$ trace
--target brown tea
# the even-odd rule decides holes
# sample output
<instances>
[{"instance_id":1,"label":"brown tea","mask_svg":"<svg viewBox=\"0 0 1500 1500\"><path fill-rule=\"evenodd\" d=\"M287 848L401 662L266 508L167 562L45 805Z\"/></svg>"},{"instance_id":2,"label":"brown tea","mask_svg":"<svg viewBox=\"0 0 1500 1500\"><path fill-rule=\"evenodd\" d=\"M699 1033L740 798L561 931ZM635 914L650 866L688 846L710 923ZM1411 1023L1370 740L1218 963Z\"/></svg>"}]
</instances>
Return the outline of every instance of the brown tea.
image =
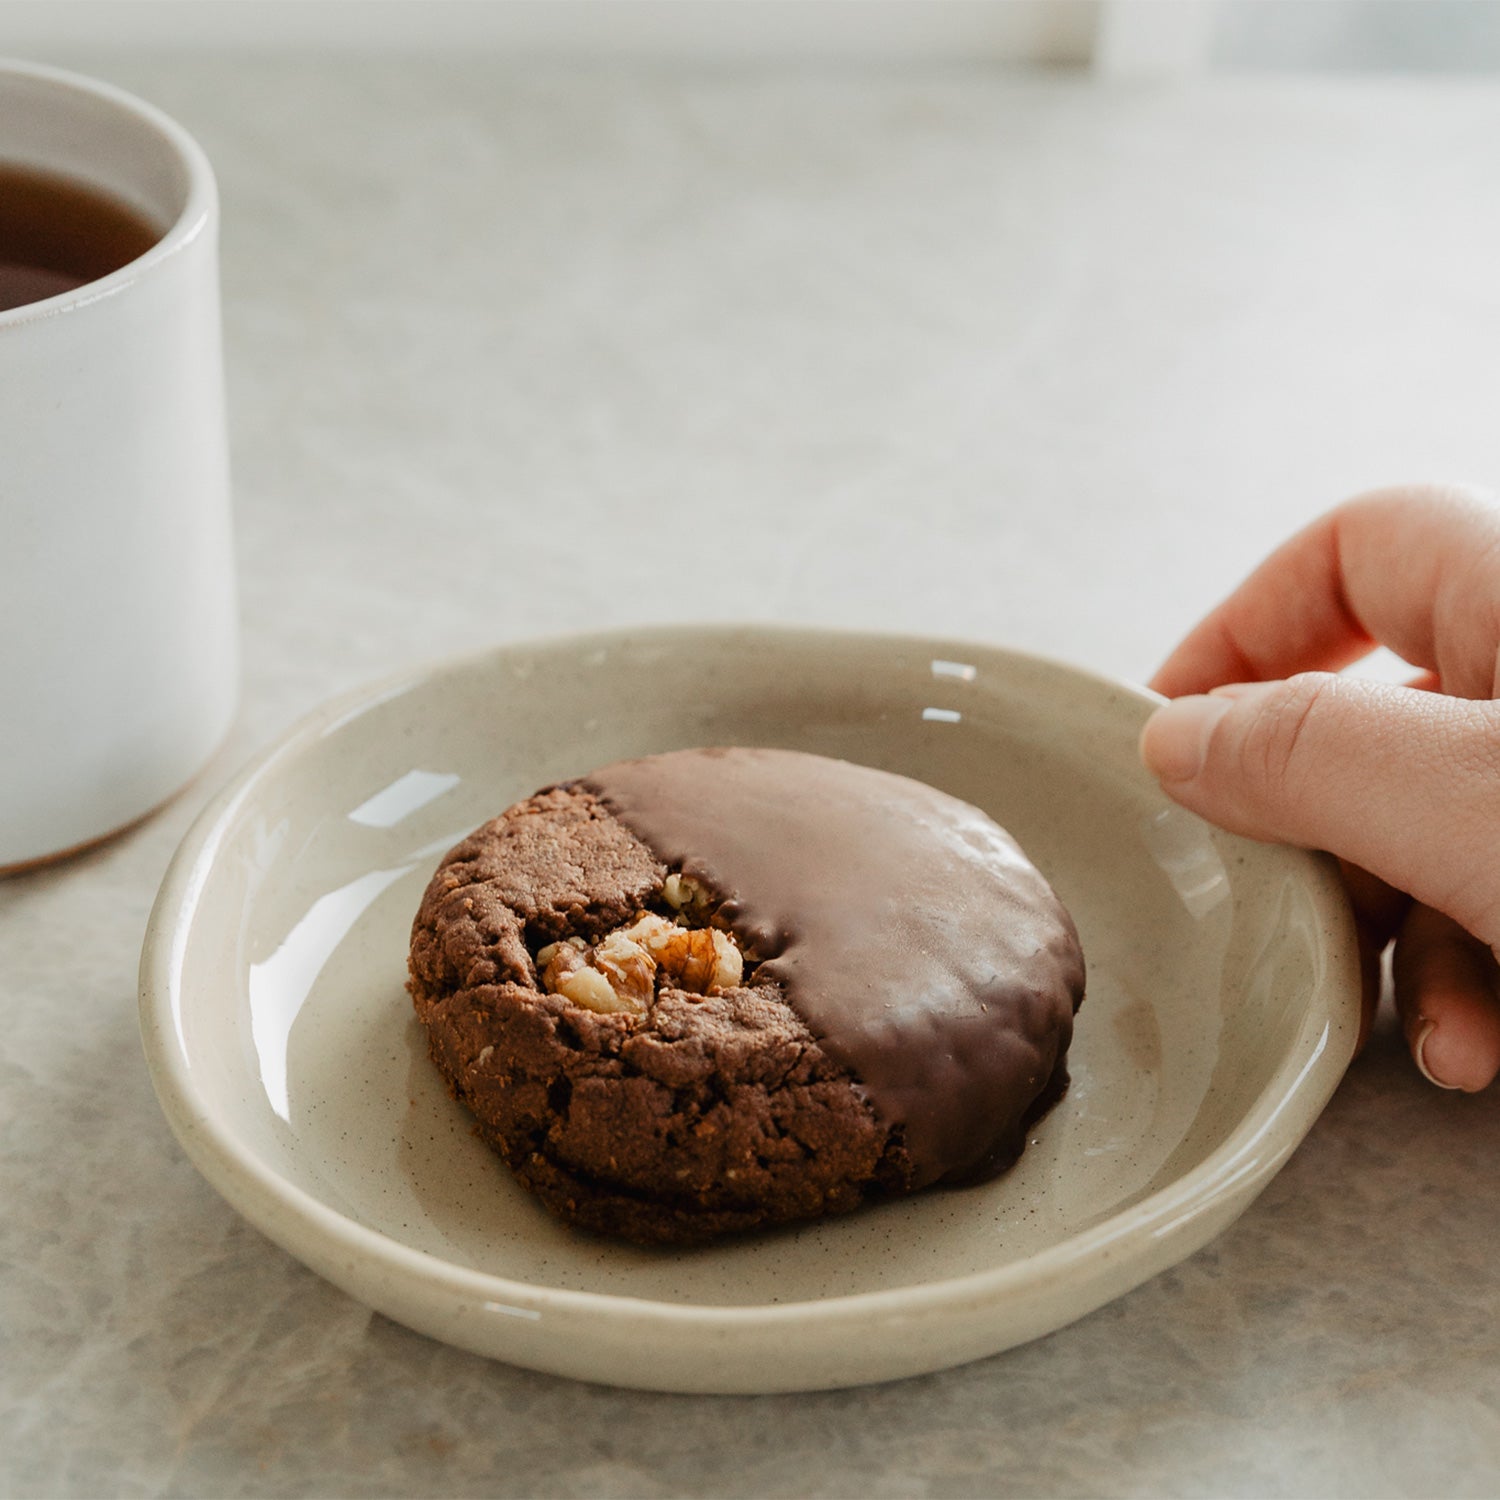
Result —
<instances>
[{"instance_id":1,"label":"brown tea","mask_svg":"<svg viewBox=\"0 0 1500 1500\"><path fill-rule=\"evenodd\" d=\"M145 252L161 238L162 231L137 211L91 185L71 178L0 160L0 312L67 292L119 269Z\"/></svg>"}]
</instances>

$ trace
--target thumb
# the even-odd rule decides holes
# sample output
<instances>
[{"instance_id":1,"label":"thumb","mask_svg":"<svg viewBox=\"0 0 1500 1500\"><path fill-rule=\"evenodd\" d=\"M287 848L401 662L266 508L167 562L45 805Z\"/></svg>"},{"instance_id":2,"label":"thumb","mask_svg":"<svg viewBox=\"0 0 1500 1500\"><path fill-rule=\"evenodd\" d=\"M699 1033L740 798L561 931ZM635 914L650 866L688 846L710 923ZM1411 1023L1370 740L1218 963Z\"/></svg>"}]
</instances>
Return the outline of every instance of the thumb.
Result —
<instances>
[{"instance_id":1,"label":"thumb","mask_svg":"<svg viewBox=\"0 0 1500 1500\"><path fill-rule=\"evenodd\" d=\"M1491 946L1500 941L1500 879L1493 853L1500 838L1500 705L1323 673L1307 673L1283 681L1230 686L1175 700L1154 713L1141 734L1141 758L1174 800L1235 833L1331 851L1448 915Z\"/></svg>"}]
</instances>

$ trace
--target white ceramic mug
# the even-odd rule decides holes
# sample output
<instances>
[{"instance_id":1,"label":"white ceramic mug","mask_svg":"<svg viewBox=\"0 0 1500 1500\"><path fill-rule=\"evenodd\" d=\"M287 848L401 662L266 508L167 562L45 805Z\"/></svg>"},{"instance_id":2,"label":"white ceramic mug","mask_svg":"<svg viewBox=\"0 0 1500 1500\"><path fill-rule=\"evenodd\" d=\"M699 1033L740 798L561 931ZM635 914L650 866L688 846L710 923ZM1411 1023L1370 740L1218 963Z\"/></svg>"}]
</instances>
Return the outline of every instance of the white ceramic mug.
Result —
<instances>
[{"instance_id":1,"label":"white ceramic mug","mask_svg":"<svg viewBox=\"0 0 1500 1500\"><path fill-rule=\"evenodd\" d=\"M217 267L218 193L207 157L185 130L152 106L106 84L41 66L0 61L0 161L84 181L122 201L161 229L154 246L122 268L70 291L0 313L0 871L66 852L121 830L168 798L201 767L228 729L237 697L237 647Z\"/></svg>"}]
</instances>

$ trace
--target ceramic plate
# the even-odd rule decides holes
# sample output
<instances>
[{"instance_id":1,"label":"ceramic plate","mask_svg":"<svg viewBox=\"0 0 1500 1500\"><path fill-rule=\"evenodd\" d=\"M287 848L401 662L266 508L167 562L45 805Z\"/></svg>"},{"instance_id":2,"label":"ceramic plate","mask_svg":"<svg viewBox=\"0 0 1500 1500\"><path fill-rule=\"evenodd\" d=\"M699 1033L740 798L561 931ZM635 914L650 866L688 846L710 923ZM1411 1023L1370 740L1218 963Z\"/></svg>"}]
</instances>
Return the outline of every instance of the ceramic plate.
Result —
<instances>
[{"instance_id":1,"label":"ceramic plate","mask_svg":"<svg viewBox=\"0 0 1500 1500\"><path fill-rule=\"evenodd\" d=\"M150 923L142 964L142 1029L156 1089L178 1140L209 1181L260 1230L354 1297L433 1337L524 1366L622 1385L691 1392L807 1389L892 1379L989 1355L1072 1321L1186 1256L1230 1223L1262 1189L1313 1123L1351 1058L1359 1015L1353 931L1330 865L1312 855L1233 839L1167 803L1138 765L1134 746L1149 696L1054 663L969 643L756 628L658 629L510 647L413 674L318 711L235 781L197 821L170 869ZM692 1252L647 1251L579 1236L552 1222L479 1142L431 1068L403 986L409 923L438 858L468 830L535 788L621 757L707 743L780 744L909 773L979 805L1014 832L1075 914L1088 960L1088 992L1071 1057L1073 1085L1010 1175L978 1188L933 1192L824 1223Z\"/></svg>"}]
</instances>

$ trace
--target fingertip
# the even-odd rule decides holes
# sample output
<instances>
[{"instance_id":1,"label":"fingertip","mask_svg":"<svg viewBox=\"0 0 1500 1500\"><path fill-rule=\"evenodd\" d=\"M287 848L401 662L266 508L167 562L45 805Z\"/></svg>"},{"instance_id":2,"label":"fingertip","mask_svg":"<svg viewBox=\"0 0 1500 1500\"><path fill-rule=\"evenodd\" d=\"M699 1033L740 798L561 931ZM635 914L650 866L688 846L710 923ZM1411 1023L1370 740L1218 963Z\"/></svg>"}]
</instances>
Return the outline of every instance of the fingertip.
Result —
<instances>
[{"instance_id":1,"label":"fingertip","mask_svg":"<svg viewBox=\"0 0 1500 1500\"><path fill-rule=\"evenodd\" d=\"M1429 1018L1422 1021L1411 1040L1411 1052L1418 1068L1428 1081L1446 1090L1476 1093L1488 1087L1500 1072L1500 1030L1493 1016L1483 1016L1464 1007L1443 1018L1442 1023Z\"/></svg>"},{"instance_id":2,"label":"fingertip","mask_svg":"<svg viewBox=\"0 0 1500 1500\"><path fill-rule=\"evenodd\" d=\"M1500 966L1492 949L1450 918L1419 903L1411 908L1398 935L1394 956L1395 999L1409 1047L1417 1067L1429 1081L1442 1088L1473 1093L1487 1088L1500 1073Z\"/></svg>"},{"instance_id":3,"label":"fingertip","mask_svg":"<svg viewBox=\"0 0 1500 1500\"><path fill-rule=\"evenodd\" d=\"M1458 1087L1435 1075L1427 1055L1427 1047L1436 1030L1435 1022L1423 1021L1408 1041L1412 1057L1419 1071L1428 1082L1439 1088L1452 1089Z\"/></svg>"},{"instance_id":4,"label":"fingertip","mask_svg":"<svg viewBox=\"0 0 1500 1500\"><path fill-rule=\"evenodd\" d=\"M1215 727L1232 706L1227 698L1208 695L1192 695L1176 699L1157 709L1143 727L1139 740L1139 753L1147 769L1163 783L1178 783L1192 780L1199 774L1206 760L1209 740Z\"/></svg>"}]
</instances>

